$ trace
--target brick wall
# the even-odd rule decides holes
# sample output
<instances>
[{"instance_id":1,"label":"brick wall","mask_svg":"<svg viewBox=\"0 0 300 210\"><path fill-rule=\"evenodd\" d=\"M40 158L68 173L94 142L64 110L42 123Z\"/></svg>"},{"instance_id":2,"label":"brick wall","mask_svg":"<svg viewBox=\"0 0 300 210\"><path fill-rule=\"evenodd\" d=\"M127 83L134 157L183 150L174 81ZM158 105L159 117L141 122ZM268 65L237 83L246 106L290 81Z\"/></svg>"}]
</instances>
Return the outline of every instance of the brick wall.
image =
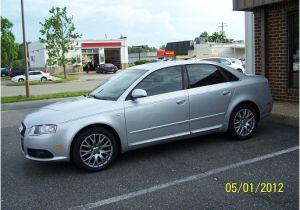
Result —
<instances>
[{"instance_id":1,"label":"brick wall","mask_svg":"<svg viewBox=\"0 0 300 210\"><path fill-rule=\"evenodd\" d=\"M290 102L299 102L299 89L290 89L288 86L288 75L289 77L288 68L288 13L292 11L299 10L299 4L298 0L291 0L286 2L266 6L263 8L256 8L253 10L254 14L254 18L255 42L255 62L256 74L262 74L263 70L262 71L261 36L261 10L265 9L265 21L266 26L265 28L266 36L265 40L266 58L265 63L266 61L265 76L268 78L274 100Z\"/></svg>"}]
</instances>

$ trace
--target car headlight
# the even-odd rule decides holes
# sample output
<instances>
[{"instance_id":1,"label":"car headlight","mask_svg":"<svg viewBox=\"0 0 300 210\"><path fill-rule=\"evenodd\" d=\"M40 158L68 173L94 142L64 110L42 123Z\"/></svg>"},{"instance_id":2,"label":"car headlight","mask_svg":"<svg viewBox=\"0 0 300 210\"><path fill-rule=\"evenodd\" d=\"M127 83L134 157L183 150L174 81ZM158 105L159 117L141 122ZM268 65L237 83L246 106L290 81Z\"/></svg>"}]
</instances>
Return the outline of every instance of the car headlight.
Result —
<instances>
[{"instance_id":1,"label":"car headlight","mask_svg":"<svg viewBox=\"0 0 300 210\"><path fill-rule=\"evenodd\" d=\"M57 129L57 125L52 124L49 124L45 125L36 125L31 127L29 133L30 136L46 134L55 133Z\"/></svg>"}]
</instances>

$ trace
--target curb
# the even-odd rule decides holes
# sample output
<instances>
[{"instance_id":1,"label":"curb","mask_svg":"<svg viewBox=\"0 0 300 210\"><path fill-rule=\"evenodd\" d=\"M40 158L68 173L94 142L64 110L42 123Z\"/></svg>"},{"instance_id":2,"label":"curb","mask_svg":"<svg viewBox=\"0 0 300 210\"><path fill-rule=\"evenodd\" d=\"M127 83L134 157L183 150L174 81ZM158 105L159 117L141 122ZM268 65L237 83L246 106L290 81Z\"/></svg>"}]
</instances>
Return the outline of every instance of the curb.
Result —
<instances>
[{"instance_id":1,"label":"curb","mask_svg":"<svg viewBox=\"0 0 300 210\"><path fill-rule=\"evenodd\" d=\"M299 118L290 116L286 116L275 113L271 113L266 119L266 121L270 121L276 123L288 125L292 126L299 127Z\"/></svg>"}]
</instances>

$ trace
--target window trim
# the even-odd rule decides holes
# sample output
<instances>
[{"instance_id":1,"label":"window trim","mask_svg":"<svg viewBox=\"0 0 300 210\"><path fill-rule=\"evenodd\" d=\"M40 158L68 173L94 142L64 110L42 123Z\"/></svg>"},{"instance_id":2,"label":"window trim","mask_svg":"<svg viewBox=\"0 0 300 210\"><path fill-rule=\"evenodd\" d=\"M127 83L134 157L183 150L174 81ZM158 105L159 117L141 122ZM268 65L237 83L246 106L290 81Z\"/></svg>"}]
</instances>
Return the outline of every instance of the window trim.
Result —
<instances>
[{"instance_id":1,"label":"window trim","mask_svg":"<svg viewBox=\"0 0 300 210\"><path fill-rule=\"evenodd\" d=\"M170 66L161 68L153 71L146 76L137 84L136 84L128 94L125 99L125 101L132 100L133 100L131 96L132 93L139 84L145 80L148 76L157 71L163 70L169 68L173 67L177 67L177 66L181 67L181 71L182 85L181 90L177 90L180 91L187 89L186 87L185 89L184 76L183 70L184 72L183 66L185 65L173 65L175 66ZM155 96L160 95L162 94L158 94L156 95L152 95ZM146 97L150 97L152 96L148 96ZM177 91L172 91L175 92ZM166 93L161 93L164 94Z\"/></svg>"},{"instance_id":2,"label":"window trim","mask_svg":"<svg viewBox=\"0 0 300 210\"><path fill-rule=\"evenodd\" d=\"M294 16L298 14L299 16L299 11L295 10L296 11L292 11L288 12L287 16L288 20L288 88L291 89L299 89L299 87L295 87L293 83L293 43L294 39L293 35L294 29L293 24L293 20Z\"/></svg>"}]
</instances>

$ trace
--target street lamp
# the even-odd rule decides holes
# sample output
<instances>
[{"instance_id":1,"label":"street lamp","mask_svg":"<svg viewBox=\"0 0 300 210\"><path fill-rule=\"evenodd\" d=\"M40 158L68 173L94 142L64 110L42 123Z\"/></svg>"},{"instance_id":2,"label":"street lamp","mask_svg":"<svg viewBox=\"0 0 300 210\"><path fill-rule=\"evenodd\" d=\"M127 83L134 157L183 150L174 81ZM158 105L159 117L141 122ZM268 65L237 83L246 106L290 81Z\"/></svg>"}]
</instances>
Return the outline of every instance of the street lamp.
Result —
<instances>
[{"instance_id":1,"label":"street lamp","mask_svg":"<svg viewBox=\"0 0 300 210\"><path fill-rule=\"evenodd\" d=\"M28 74L28 64L27 47L25 34L25 30L24 13L23 4L23 0L21 0L21 6L22 22L22 28L23 36L24 54L25 70L25 81L26 93L26 97L29 97L30 95L29 85Z\"/></svg>"}]
</instances>

